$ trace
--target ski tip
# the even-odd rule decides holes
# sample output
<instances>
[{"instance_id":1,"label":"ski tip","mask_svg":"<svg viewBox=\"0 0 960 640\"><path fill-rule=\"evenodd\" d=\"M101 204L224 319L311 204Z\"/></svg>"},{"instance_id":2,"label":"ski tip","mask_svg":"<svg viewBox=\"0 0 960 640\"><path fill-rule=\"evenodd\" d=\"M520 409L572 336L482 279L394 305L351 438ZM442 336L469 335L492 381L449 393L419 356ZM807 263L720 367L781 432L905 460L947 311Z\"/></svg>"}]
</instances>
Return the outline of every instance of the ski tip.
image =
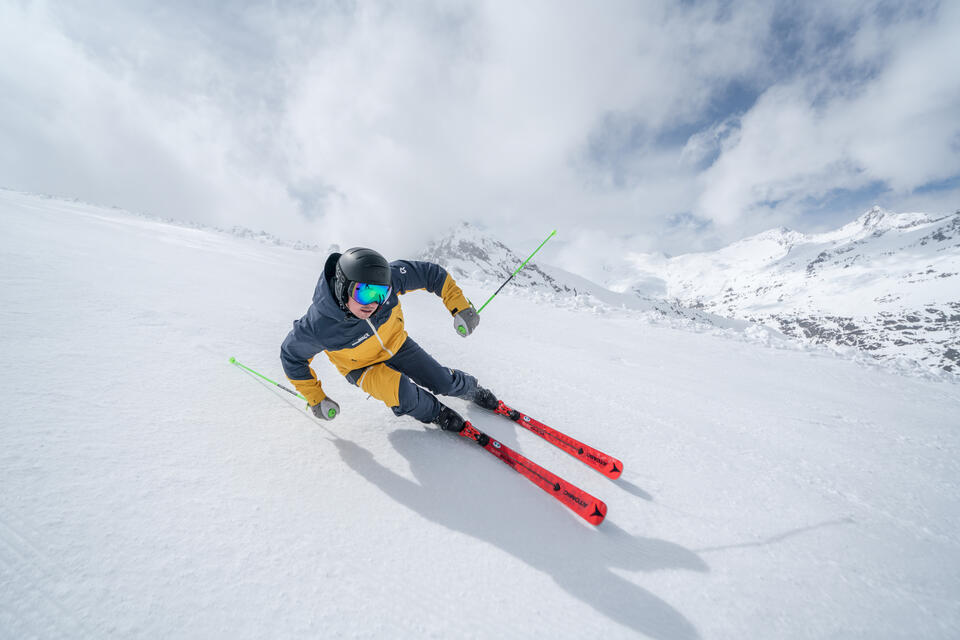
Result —
<instances>
[{"instance_id":1,"label":"ski tip","mask_svg":"<svg viewBox=\"0 0 960 640\"><path fill-rule=\"evenodd\" d=\"M607 512L607 507L605 503L599 500L597 500L592 507L590 512L584 516L587 521L595 526L603 522Z\"/></svg>"},{"instance_id":2,"label":"ski tip","mask_svg":"<svg viewBox=\"0 0 960 640\"><path fill-rule=\"evenodd\" d=\"M235 357L230 356L229 361L232 364L236 364L236 360Z\"/></svg>"},{"instance_id":3,"label":"ski tip","mask_svg":"<svg viewBox=\"0 0 960 640\"><path fill-rule=\"evenodd\" d=\"M604 473L610 478L615 479L619 478L622 473L624 467L622 462L616 459L611 459L609 466Z\"/></svg>"}]
</instances>

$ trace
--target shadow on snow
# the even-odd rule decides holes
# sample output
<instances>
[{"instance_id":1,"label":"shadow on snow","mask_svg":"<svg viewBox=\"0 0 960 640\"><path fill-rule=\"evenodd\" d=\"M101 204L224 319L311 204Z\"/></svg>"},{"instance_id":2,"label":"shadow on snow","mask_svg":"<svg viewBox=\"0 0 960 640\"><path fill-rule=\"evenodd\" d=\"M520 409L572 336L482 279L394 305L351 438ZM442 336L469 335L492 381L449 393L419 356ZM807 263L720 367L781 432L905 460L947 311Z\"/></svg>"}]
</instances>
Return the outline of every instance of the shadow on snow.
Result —
<instances>
[{"instance_id":1,"label":"shadow on snow","mask_svg":"<svg viewBox=\"0 0 960 640\"><path fill-rule=\"evenodd\" d=\"M543 497L545 507L555 507L556 519L539 511L531 515L527 498L512 502L510 493L499 494L490 487L503 487L506 480L497 480L494 474L514 474L491 456L480 456L465 469L461 456L424 456L429 440L456 435L416 430L395 430L388 435L392 446L408 460L416 481L402 477L376 461L369 451L350 441L337 438L333 440L344 462L385 494L429 520L495 545L535 569L550 575L559 586L606 617L652 638L676 640L700 638L692 623L668 603L614 573L612 569L646 571L682 569L705 572L709 568L697 554L678 545L662 540L633 536L608 520L597 529L581 524L561 506ZM516 475L518 491L538 493L526 480Z\"/></svg>"}]
</instances>

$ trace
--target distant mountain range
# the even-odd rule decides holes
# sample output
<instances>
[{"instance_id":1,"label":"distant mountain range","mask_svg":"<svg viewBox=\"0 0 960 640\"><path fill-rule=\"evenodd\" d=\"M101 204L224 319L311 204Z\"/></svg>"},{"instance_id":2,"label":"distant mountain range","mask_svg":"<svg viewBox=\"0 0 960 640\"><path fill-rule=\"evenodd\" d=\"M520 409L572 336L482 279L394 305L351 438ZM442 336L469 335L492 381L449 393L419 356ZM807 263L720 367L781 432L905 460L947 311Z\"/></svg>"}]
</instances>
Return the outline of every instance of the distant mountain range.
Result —
<instances>
[{"instance_id":1,"label":"distant mountain range","mask_svg":"<svg viewBox=\"0 0 960 640\"><path fill-rule=\"evenodd\" d=\"M768 325L788 335L813 343L851 346L883 359L907 358L933 368L960 375L960 211L944 217L918 213L894 213L875 207L836 231L809 235L782 228L749 237L715 252L683 255L673 258L646 254L631 256L624 270L605 284L616 290L635 290L649 295L652 282L667 297L684 305Z\"/></svg>"},{"instance_id":2,"label":"distant mountain range","mask_svg":"<svg viewBox=\"0 0 960 640\"><path fill-rule=\"evenodd\" d=\"M875 207L841 228L826 233L806 234L785 228L773 229L741 240L717 251L669 257L661 254L632 254L607 271L600 284L556 267L532 261L512 281L510 287L526 287L546 301L604 311L626 309L651 314L685 326L695 323L721 329L749 330L753 334L770 329L806 343L852 348L882 360L922 367L937 374L960 379L960 212L938 216L920 213L894 213ZM491 293L525 258L476 227L463 223L426 247L419 257L442 264L456 276L491 285ZM133 213L141 217L192 228L212 230L265 243L324 253L330 250L300 242L292 243L246 228L219 229ZM51 200L82 208L81 202L0 189L7 196Z\"/></svg>"},{"instance_id":3,"label":"distant mountain range","mask_svg":"<svg viewBox=\"0 0 960 640\"><path fill-rule=\"evenodd\" d=\"M516 287L528 289L545 300L563 303L573 302L596 309L612 310L623 309L651 313L660 317L709 325L720 328L745 328L748 323L723 317L702 309L688 307L656 296L617 292L557 267L531 261L510 282L507 292ZM462 223L440 239L430 242L418 258L443 265L455 278L491 285L491 293L519 267L525 258L485 232L468 223ZM483 301L474 301L479 308Z\"/></svg>"},{"instance_id":4,"label":"distant mountain range","mask_svg":"<svg viewBox=\"0 0 960 640\"><path fill-rule=\"evenodd\" d=\"M517 286L532 287L559 297L589 295L611 306L626 306L723 326L724 322L743 321L761 324L808 343L853 347L883 360L906 359L932 370L960 376L960 211L943 217L919 213L893 213L875 207L843 227L827 233L805 234L785 228L762 232L714 252L668 257L663 255L631 254L599 284L553 267L531 263L513 279ZM504 280L524 258L470 225L461 225L444 238L429 245L421 257L443 264L456 275L482 281Z\"/></svg>"}]
</instances>

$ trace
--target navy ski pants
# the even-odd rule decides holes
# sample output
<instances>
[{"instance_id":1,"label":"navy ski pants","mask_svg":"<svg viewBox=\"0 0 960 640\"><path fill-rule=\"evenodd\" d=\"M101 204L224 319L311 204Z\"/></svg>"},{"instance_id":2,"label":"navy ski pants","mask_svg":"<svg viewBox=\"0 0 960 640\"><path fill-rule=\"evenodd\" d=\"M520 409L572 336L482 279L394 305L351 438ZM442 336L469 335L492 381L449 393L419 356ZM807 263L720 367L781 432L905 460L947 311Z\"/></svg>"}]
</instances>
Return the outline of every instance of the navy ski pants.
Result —
<instances>
[{"instance_id":1,"label":"navy ski pants","mask_svg":"<svg viewBox=\"0 0 960 640\"><path fill-rule=\"evenodd\" d=\"M362 386L361 381L369 369L383 365L401 374L397 379L397 395L400 404L391 408L396 416L409 415L422 422L431 422L440 412L440 404L434 394L444 395L472 399L476 393L477 387L476 378L462 371L445 367L441 365L412 339L408 336L399 350L389 359L381 363L349 372L346 377L351 384Z\"/></svg>"}]
</instances>

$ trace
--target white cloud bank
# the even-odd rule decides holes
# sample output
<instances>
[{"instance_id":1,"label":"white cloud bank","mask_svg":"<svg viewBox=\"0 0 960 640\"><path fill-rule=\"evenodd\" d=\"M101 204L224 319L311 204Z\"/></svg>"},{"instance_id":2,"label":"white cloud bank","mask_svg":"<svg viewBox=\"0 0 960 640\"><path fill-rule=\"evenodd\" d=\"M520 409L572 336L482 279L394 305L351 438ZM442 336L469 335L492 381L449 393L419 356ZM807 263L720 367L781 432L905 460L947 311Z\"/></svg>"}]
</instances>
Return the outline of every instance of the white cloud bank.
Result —
<instances>
[{"instance_id":1,"label":"white cloud bank","mask_svg":"<svg viewBox=\"0 0 960 640\"><path fill-rule=\"evenodd\" d=\"M767 90L722 141L720 156L701 176L703 188L695 211L713 220L730 224L747 215L762 213L801 218L807 201L823 199L836 190L858 190L880 181L888 187L893 201L904 201L916 188L960 175L960 24L960 3L946 3L936 19L922 25L912 23L881 30L875 26L861 29L851 40L851 57L883 58L883 66L870 80L853 83L837 77L851 60L827 61L823 68L788 83L774 85ZM960 207L954 190L954 205Z\"/></svg>"},{"instance_id":2,"label":"white cloud bank","mask_svg":"<svg viewBox=\"0 0 960 640\"><path fill-rule=\"evenodd\" d=\"M481 221L516 246L535 245L552 227L561 229L553 260L582 271L611 250L692 250L781 223L805 229L850 217L875 200L894 209L916 203L935 210L960 208L960 189L949 180L960 174L960 4L845 2L813 7L796 2L486 2L451 3L229 3L202 10L189 3L4 3L0 8L0 186L72 196L166 216L228 226L239 224L317 243L370 244L394 253L414 250L426 235L460 219ZM948 188L924 189L941 180Z\"/></svg>"}]
</instances>

